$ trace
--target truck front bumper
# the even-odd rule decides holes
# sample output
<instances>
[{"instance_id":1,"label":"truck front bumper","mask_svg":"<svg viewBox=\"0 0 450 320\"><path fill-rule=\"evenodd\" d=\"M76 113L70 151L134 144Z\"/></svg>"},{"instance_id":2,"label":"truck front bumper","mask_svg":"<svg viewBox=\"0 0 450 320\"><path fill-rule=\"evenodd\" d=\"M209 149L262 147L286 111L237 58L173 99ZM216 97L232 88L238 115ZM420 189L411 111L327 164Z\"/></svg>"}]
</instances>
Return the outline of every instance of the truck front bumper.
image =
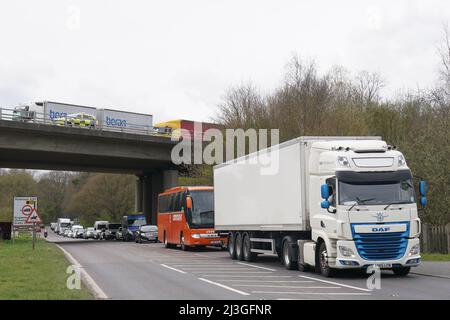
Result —
<instances>
[{"instance_id":1,"label":"truck front bumper","mask_svg":"<svg viewBox=\"0 0 450 320\"><path fill-rule=\"evenodd\" d=\"M336 250L337 248L337 255L336 262L334 268L342 269L355 268L365 268L372 265L376 265L383 269L384 268L407 267L412 267L420 265L421 259L420 252L416 254L410 254L411 250L415 245L419 245L419 238L413 238L408 240L407 245L404 255L400 258L392 260L370 260L362 258L359 253L353 240L338 240ZM350 249L352 253L351 255L343 256L341 251L339 248L341 246Z\"/></svg>"}]
</instances>

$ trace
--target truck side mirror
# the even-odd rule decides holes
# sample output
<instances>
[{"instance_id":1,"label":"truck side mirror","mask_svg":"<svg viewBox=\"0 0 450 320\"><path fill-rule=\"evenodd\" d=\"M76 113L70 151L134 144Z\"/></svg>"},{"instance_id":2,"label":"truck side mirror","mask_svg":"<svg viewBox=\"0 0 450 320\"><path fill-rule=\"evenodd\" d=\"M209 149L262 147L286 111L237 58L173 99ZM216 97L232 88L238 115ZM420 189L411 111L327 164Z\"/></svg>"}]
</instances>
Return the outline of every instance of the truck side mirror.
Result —
<instances>
[{"instance_id":1,"label":"truck side mirror","mask_svg":"<svg viewBox=\"0 0 450 320\"><path fill-rule=\"evenodd\" d=\"M419 191L422 197L425 197L426 195L426 184L424 180L421 180L419 184Z\"/></svg>"},{"instance_id":2,"label":"truck side mirror","mask_svg":"<svg viewBox=\"0 0 450 320\"><path fill-rule=\"evenodd\" d=\"M329 196L330 196L329 187L327 184L322 184L321 187L321 197L326 200L328 200Z\"/></svg>"},{"instance_id":3,"label":"truck side mirror","mask_svg":"<svg viewBox=\"0 0 450 320\"><path fill-rule=\"evenodd\" d=\"M424 207L427 205L427 198L424 196L422 196L420 200L421 206Z\"/></svg>"},{"instance_id":4,"label":"truck side mirror","mask_svg":"<svg viewBox=\"0 0 450 320\"><path fill-rule=\"evenodd\" d=\"M191 197L186 197L186 208L188 209L192 209L192 201Z\"/></svg>"},{"instance_id":5,"label":"truck side mirror","mask_svg":"<svg viewBox=\"0 0 450 320\"><path fill-rule=\"evenodd\" d=\"M330 204L328 200L325 200L321 202L321 208L324 209L328 209L330 206Z\"/></svg>"}]
</instances>

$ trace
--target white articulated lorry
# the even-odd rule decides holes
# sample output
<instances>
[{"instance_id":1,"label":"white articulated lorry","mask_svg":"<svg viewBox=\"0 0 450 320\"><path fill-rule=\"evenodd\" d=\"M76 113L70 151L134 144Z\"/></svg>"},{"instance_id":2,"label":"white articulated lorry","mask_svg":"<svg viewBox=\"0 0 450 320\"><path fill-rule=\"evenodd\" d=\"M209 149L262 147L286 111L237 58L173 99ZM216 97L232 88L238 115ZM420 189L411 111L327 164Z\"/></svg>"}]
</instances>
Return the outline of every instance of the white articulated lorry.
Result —
<instances>
[{"instance_id":1,"label":"white articulated lorry","mask_svg":"<svg viewBox=\"0 0 450 320\"><path fill-rule=\"evenodd\" d=\"M298 268L302 271L312 268L326 276L331 276L336 269L351 268L365 268L374 264L383 269L392 269L396 275L407 275L411 266L416 266L421 262L419 242L421 226L417 208L412 175L401 152L390 146L379 137L301 137L219 165L214 167L215 230L229 232L229 252L232 259L252 261L261 253L277 254L288 269ZM420 180L419 186L421 206L426 206L425 182ZM269 158L272 169L267 170Z\"/></svg>"},{"instance_id":2,"label":"white articulated lorry","mask_svg":"<svg viewBox=\"0 0 450 320\"><path fill-rule=\"evenodd\" d=\"M70 115L82 113L96 117L99 127L103 130L142 133L148 133L152 131L153 127L153 115L102 108L98 109L93 107L46 101L25 104L15 107L12 116L12 120L23 122L42 122L46 124L53 124L56 119L67 117Z\"/></svg>"}]
</instances>

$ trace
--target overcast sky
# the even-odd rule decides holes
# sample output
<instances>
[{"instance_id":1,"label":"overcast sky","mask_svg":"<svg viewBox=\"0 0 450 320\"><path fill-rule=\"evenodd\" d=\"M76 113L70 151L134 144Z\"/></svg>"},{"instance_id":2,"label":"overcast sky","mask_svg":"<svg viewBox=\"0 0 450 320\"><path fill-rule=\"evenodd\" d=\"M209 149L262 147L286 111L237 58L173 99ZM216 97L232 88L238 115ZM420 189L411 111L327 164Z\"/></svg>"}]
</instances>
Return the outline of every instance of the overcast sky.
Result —
<instances>
[{"instance_id":1,"label":"overcast sky","mask_svg":"<svg viewBox=\"0 0 450 320\"><path fill-rule=\"evenodd\" d=\"M251 81L260 87L262 91L269 91L279 84L287 61L295 53L304 58L314 59L321 70L325 71L334 65L342 65L353 73L362 70L381 72L388 85L383 94L389 96L398 89L404 90L430 86L438 77L439 58L437 49L443 38L443 25L450 23L450 4L448 0L436 1L279 1L184 0L178 1L93 1L36 0L30 1L1 1L0 10L0 107L35 100L48 100L120 109L153 114L155 122L180 118L198 120L209 120L228 87Z\"/></svg>"}]
</instances>

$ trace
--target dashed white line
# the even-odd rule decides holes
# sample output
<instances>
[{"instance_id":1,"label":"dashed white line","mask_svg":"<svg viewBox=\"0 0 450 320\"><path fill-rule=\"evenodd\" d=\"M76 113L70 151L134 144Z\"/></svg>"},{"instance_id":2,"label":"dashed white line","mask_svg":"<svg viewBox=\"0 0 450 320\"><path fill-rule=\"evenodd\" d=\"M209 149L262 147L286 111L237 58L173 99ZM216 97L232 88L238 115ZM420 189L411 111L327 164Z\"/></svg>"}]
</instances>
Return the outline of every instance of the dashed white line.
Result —
<instances>
[{"instance_id":1,"label":"dashed white line","mask_svg":"<svg viewBox=\"0 0 450 320\"><path fill-rule=\"evenodd\" d=\"M302 278L314 280L326 283L340 286L349 288L363 291L370 292L371 290L358 287L348 285L340 283L329 281L317 278L310 277L301 275L298 276Z\"/></svg>"},{"instance_id":2,"label":"dashed white line","mask_svg":"<svg viewBox=\"0 0 450 320\"><path fill-rule=\"evenodd\" d=\"M172 267L170 266L168 266L164 264L159 264L164 267L180 273L185 274L187 273L183 271Z\"/></svg>"},{"instance_id":3,"label":"dashed white line","mask_svg":"<svg viewBox=\"0 0 450 320\"><path fill-rule=\"evenodd\" d=\"M271 271L273 272L277 270L269 268L256 265L240 262L237 262L237 264L248 266L261 269Z\"/></svg>"},{"instance_id":4,"label":"dashed white line","mask_svg":"<svg viewBox=\"0 0 450 320\"><path fill-rule=\"evenodd\" d=\"M296 281L290 280L255 280L235 279L217 279L217 281L236 282L247 282L254 283L252 282L263 283L312 283L315 281L305 280Z\"/></svg>"},{"instance_id":5,"label":"dashed white line","mask_svg":"<svg viewBox=\"0 0 450 320\"><path fill-rule=\"evenodd\" d=\"M238 293L242 295L249 295L251 294L235 289L230 287L213 281L206 279L202 278L198 278L199 280L215 285L231 291Z\"/></svg>"},{"instance_id":6,"label":"dashed white line","mask_svg":"<svg viewBox=\"0 0 450 320\"><path fill-rule=\"evenodd\" d=\"M251 291L252 293L267 294L287 294L296 295L294 294L303 295L371 295L371 293L363 293L359 292L353 293L348 293L338 292L332 293L312 292L297 292L269 291Z\"/></svg>"},{"instance_id":7,"label":"dashed white line","mask_svg":"<svg viewBox=\"0 0 450 320\"><path fill-rule=\"evenodd\" d=\"M342 287L334 286L336 287L324 286L292 286L272 285L261 285L241 284L237 284L234 286L239 287L249 287L276 288L291 288L310 289L339 289Z\"/></svg>"},{"instance_id":8,"label":"dashed white line","mask_svg":"<svg viewBox=\"0 0 450 320\"><path fill-rule=\"evenodd\" d=\"M292 276L281 276L275 275L271 276L261 275L256 276L246 275L231 275L217 274L214 274L210 275L204 275L202 276L219 277L235 277L256 278L292 278Z\"/></svg>"}]
</instances>

